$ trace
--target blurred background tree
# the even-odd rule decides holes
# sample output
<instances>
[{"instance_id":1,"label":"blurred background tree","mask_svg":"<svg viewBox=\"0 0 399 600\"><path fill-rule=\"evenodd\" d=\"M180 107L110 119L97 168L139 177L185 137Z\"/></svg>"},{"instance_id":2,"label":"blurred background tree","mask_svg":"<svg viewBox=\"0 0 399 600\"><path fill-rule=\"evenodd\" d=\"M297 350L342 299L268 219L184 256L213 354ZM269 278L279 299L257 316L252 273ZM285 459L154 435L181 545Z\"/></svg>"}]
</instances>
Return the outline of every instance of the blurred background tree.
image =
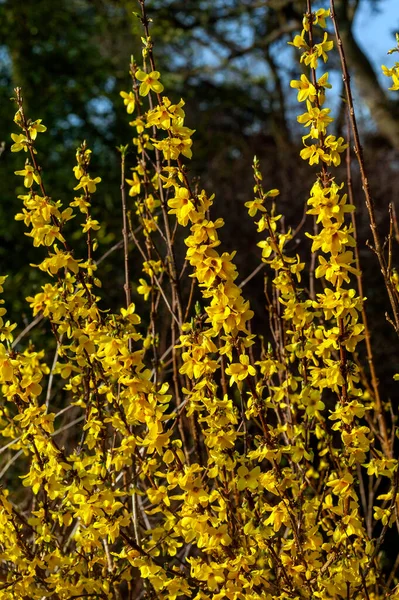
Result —
<instances>
[{"instance_id":1,"label":"blurred background tree","mask_svg":"<svg viewBox=\"0 0 399 600\"><path fill-rule=\"evenodd\" d=\"M66 201L73 199L75 182L72 171L76 147L87 137L93 151L94 167L103 176L101 213L110 233L106 242L112 241L116 234L111 227L118 222L112 219L119 198L118 191L119 181L116 145L127 138L128 130L125 111L118 91L127 86L129 57L135 43L139 48L138 24L131 18L134 2L115 3L111 2L76 0L61 0L56 5L50 0L30 1L19 3L8 0L0 3L1 66L0 75L0 129L5 146L0 163L0 174L2 182L2 201L0 205L0 260L13 274L14 288L21 290L22 281L27 292L38 286L42 277L41 273L28 268L26 258L30 250L30 242L21 235L21 227L12 220L20 204L15 195L23 193L23 188L12 174L20 163L20 157L10 153L10 133L16 129L12 121L16 106L9 100L16 85L22 88L27 115L34 119L41 118L49 130L40 141L40 163L43 167L48 188L54 198L61 198ZM21 313L25 294L15 294L12 305L16 316Z\"/></svg>"},{"instance_id":2,"label":"blurred background tree","mask_svg":"<svg viewBox=\"0 0 399 600\"><path fill-rule=\"evenodd\" d=\"M286 44L300 29L306 2L289 0L147 0L148 10L154 21L151 29L159 68L171 97L177 101L182 97L186 100L187 123L196 130L194 160L189 166L191 176L197 179L199 185L217 193L216 214L225 217L230 235L224 241L227 249L244 248L239 266L243 280L260 261L253 227L243 207L252 191L252 158L255 153L261 161L266 187L280 188L279 209L288 224L295 227L301 220L312 174L302 175L301 161L298 157L298 143L302 130L295 118L298 111L295 90L289 89L289 80L300 76L298 63L293 58L293 49ZM75 182L72 171L76 146L85 138L93 152L93 173L102 177L96 216L106 226L101 235L98 256L120 239L120 175L117 145L131 142L126 112L118 92L131 88L128 67L131 55L140 60L140 25L133 13L138 9L135 0L41 0L0 0L0 140L3 144L0 165L2 196L0 207L0 271L13 274L8 289L11 316L18 322L26 311L25 296L39 290L44 274L28 267L26 258L31 251L31 242L22 235L21 225L12 219L20 206L15 196L25 192L13 173L20 165L20 156L10 152L15 107L9 100L16 85L22 87L28 115L34 119L41 118L49 131L39 139L40 162L44 170L47 188L55 199L72 200ZM388 0L336 0L336 7L350 67L363 115L363 137L367 142L371 183L379 210L381 226L387 228L387 204L399 191L397 177L399 142L398 104L391 100L380 85L375 66L362 50L354 32L355 17L366 6L383 9ZM100 275L104 280L105 293L118 299L122 284L121 255L116 253L102 263ZM340 98L341 80L336 76L334 98L337 134L346 133L345 104ZM380 288L374 286L369 294L370 310L385 331ZM254 305L264 303L260 273L248 291ZM376 263L371 252L364 246L363 266L374 277ZM362 242L369 236L367 218L360 207L358 217ZM360 185L354 173L355 197L362 204ZM399 5L396 15L389 14L393 27L399 26ZM304 250L304 241L298 241L298 252ZM40 262L37 253L31 262Z\"/></svg>"}]
</instances>

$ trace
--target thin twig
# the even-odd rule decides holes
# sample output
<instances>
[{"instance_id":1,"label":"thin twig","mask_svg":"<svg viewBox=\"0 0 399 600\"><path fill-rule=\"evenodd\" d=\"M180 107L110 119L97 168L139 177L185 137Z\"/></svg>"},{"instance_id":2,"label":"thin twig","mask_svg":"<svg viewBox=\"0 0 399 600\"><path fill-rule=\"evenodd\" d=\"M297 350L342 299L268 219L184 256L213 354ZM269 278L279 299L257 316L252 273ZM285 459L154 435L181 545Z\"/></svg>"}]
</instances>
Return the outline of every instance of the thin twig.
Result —
<instances>
[{"instance_id":1,"label":"thin twig","mask_svg":"<svg viewBox=\"0 0 399 600\"><path fill-rule=\"evenodd\" d=\"M53 360L53 361L49 377L46 395L46 399L45 403L48 410L48 408L50 403L52 387L54 378L54 373L58 360L59 355L59 351L62 341L63 337L63 333L58 341L57 339L57 345Z\"/></svg>"},{"instance_id":2,"label":"thin twig","mask_svg":"<svg viewBox=\"0 0 399 600\"><path fill-rule=\"evenodd\" d=\"M122 211L122 215L123 229L122 229L124 253L124 261L125 281L124 286L126 301L126 309L131 305L131 294L129 270L129 248L128 246L129 238L127 217L126 200L125 177L125 169L126 147L120 147L121 157L121 183L120 187L121 191Z\"/></svg>"},{"instance_id":3,"label":"thin twig","mask_svg":"<svg viewBox=\"0 0 399 600\"><path fill-rule=\"evenodd\" d=\"M44 318L42 314L39 314L29 323L15 339L12 343L11 348L15 348L22 339L37 325L41 322Z\"/></svg>"},{"instance_id":4,"label":"thin twig","mask_svg":"<svg viewBox=\"0 0 399 600\"><path fill-rule=\"evenodd\" d=\"M2 479L5 474L12 465L15 461L16 462L19 457L20 457L22 453L23 455L24 449L21 449L9 460L1 471L0 474L0 480Z\"/></svg>"},{"instance_id":5,"label":"thin twig","mask_svg":"<svg viewBox=\"0 0 399 600\"><path fill-rule=\"evenodd\" d=\"M376 219L374 202L370 190L366 170L364 158L357 125L350 82L350 77L345 56L345 53L336 17L334 0L330 0L331 16L334 26L335 32L341 64L344 84L349 111L349 116L354 139L354 148L358 160L363 190L370 221L370 226L373 237L375 250L383 277L392 309L395 331L399 336L399 307L397 299L394 293L393 285L389 277L385 258Z\"/></svg>"},{"instance_id":6,"label":"thin twig","mask_svg":"<svg viewBox=\"0 0 399 600\"><path fill-rule=\"evenodd\" d=\"M353 231L353 235L355 242L354 250L355 262L357 273L356 277L358 290L359 295L361 299L361 313L364 330L367 358L370 372L371 380L376 407L377 418L383 446L386 456L391 456L393 447L390 443L387 428L385 416L380 396L379 388L379 384L376 372L371 340L371 335L366 311L364 301L364 294L363 281L358 244L357 226L355 213L353 210L351 217ZM355 206L355 201L353 191L352 181L350 141L351 137L350 123L348 122L347 130L348 144L346 155L347 183L348 195L350 204ZM347 118L349 122L349 115L347 111Z\"/></svg>"},{"instance_id":7,"label":"thin twig","mask_svg":"<svg viewBox=\"0 0 399 600\"><path fill-rule=\"evenodd\" d=\"M266 265L266 263L261 263L252 271L250 275L239 284L238 287L241 289L254 277L258 274L257 273L261 271Z\"/></svg>"}]
</instances>

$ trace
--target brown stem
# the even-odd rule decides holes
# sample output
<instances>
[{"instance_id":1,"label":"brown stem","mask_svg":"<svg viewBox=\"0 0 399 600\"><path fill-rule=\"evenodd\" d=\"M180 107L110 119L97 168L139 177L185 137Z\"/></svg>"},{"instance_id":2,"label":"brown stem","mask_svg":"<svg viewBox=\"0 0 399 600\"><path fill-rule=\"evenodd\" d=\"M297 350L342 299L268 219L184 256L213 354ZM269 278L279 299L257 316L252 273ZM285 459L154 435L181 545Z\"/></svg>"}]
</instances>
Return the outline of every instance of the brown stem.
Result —
<instances>
[{"instance_id":1,"label":"brown stem","mask_svg":"<svg viewBox=\"0 0 399 600\"><path fill-rule=\"evenodd\" d=\"M128 308L131 303L131 290L130 286L129 263L129 249L128 251L129 238L127 216L126 200L125 177L125 153L122 152L121 157L121 187L120 185L121 193L123 225L122 233L123 237L124 258L125 281L124 286L126 301L126 307Z\"/></svg>"},{"instance_id":2,"label":"brown stem","mask_svg":"<svg viewBox=\"0 0 399 600\"><path fill-rule=\"evenodd\" d=\"M363 301L364 295L363 280L360 262L356 218L354 210L351 214L352 225L355 244L354 250L356 269L358 274L356 275L357 281L358 292L361 299L361 313L364 330L366 348L367 360L370 372L372 388L376 405L377 418L380 432L383 442L384 453L388 456L392 456L392 451L388 434L386 421L382 405L379 389L379 384L375 368L373 352L371 342L371 335L365 306ZM348 146L346 155L347 181L348 195L350 204L354 205L354 197L352 183L351 167L350 134L350 128L348 124L348 130L347 134L348 140Z\"/></svg>"},{"instance_id":3,"label":"brown stem","mask_svg":"<svg viewBox=\"0 0 399 600\"><path fill-rule=\"evenodd\" d=\"M393 285L388 275L387 265L380 236L377 225L374 202L370 190L366 170L364 158L357 125L350 82L350 77L345 56L342 40L340 36L335 10L334 0L330 0L331 16L333 22L341 64L344 85L349 111L349 116L354 139L354 148L358 160L366 206L368 211L375 250L378 260L392 309L395 331L399 336L399 304L394 292Z\"/></svg>"},{"instance_id":4,"label":"brown stem","mask_svg":"<svg viewBox=\"0 0 399 600\"><path fill-rule=\"evenodd\" d=\"M183 313L181 295L177 274L176 262L168 214L167 209L167 205L162 184L162 182L158 176L159 193L166 237L168 257L170 264L170 280L173 294L176 298L176 302L178 317L180 330L183 323ZM138 0L141 8L142 16L142 22L147 40L150 38L149 33L149 20L147 16L145 4L144 0ZM162 170L161 152L155 147L156 167L156 171L159 176ZM150 61L151 69L155 71L156 67L151 43L148 48L148 56ZM162 106L162 98L158 92L157 97L158 104ZM150 105L152 103L150 91L149 97ZM156 138L156 131L154 127L154 138Z\"/></svg>"}]
</instances>

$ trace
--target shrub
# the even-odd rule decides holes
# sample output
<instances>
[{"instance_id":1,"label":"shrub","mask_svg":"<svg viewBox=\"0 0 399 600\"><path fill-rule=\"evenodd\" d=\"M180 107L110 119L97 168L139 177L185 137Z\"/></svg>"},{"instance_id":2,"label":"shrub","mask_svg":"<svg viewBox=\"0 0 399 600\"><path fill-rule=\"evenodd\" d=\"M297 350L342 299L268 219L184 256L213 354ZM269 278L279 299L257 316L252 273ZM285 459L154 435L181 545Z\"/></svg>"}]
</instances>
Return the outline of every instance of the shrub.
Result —
<instances>
[{"instance_id":1,"label":"shrub","mask_svg":"<svg viewBox=\"0 0 399 600\"><path fill-rule=\"evenodd\" d=\"M367 320L350 183L350 148L343 138L330 134L331 112L325 105L329 75L319 71L335 44L327 28L330 10L322 9L304 14L303 31L292 41L309 73L290 83L307 109L297 119L305 128L301 157L319 170L307 201L307 214L313 216L310 255L301 256L292 251L293 229L284 229L278 209L278 189L264 190L260 164L255 157L253 198L245 205L256 223L263 264L267 271L264 288L269 337L257 336L250 326L254 315L234 264L234 254L221 250L222 219L211 220L211 208L216 198L192 184L184 160L192 158L192 130L185 125L184 101L173 104L164 93L156 66L144 0L140 0L144 36L143 65L131 64L132 90L121 94L135 132L133 140L137 162L126 176L127 146L120 146L125 305L117 312L106 309L97 272L96 236L101 224L91 216L91 205L101 179L90 171L91 152L85 141L77 150L75 197L66 208L48 193L35 138L46 130L40 119L33 121L25 114L21 90L17 89L13 151L27 152L27 162L16 174L24 178L23 210L15 217L26 225L34 247L43 247L47 254L36 266L50 277L39 293L27 298L35 320L13 340L14 325L0 317L1 433L5 440L0 478L9 476L9 486L0 490L0 589L3 600L20 599L122 598L271 599L399 598L395 565L389 564L388 531L397 526L398 466L394 453L396 410L380 393ZM348 107L377 257L391 306L390 323L399 332L398 277L392 265L393 213L387 245L380 240L356 125L348 74L336 21L332 14L343 69ZM142 272L134 292L144 297L141 319L131 298L131 245L142 255ZM39 319L47 322L57 345L52 358L50 338L44 334L42 350L23 340ZM87 244L87 256L78 259L68 241L78 220ZM348 169L347 186L336 180L336 169L345 157ZM397 90L399 62L384 70ZM185 259L177 251L179 230L185 231ZM365 367L358 357L358 345L365 341Z\"/></svg>"}]
</instances>

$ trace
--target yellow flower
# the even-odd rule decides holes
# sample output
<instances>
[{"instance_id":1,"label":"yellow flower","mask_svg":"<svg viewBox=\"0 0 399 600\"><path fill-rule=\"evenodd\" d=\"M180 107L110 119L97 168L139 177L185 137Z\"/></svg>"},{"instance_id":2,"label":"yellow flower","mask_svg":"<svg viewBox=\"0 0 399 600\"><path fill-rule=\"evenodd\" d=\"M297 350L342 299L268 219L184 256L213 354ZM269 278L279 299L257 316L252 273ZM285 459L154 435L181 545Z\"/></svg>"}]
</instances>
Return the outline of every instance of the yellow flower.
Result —
<instances>
[{"instance_id":1,"label":"yellow flower","mask_svg":"<svg viewBox=\"0 0 399 600\"><path fill-rule=\"evenodd\" d=\"M300 152L301 159L308 160L310 165L319 164L320 160L321 160L329 164L331 160L329 155L325 152L323 148L317 145L313 144L309 146L305 146Z\"/></svg>"},{"instance_id":2,"label":"yellow flower","mask_svg":"<svg viewBox=\"0 0 399 600\"><path fill-rule=\"evenodd\" d=\"M82 189L80 188L85 188L88 193L94 193L96 190L96 184L100 183L102 178L98 177L94 178L96 179L91 179L89 175L86 175L82 176L78 184L74 189L75 190Z\"/></svg>"},{"instance_id":3,"label":"yellow flower","mask_svg":"<svg viewBox=\"0 0 399 600\"><path fill-rule=\"evenodd\" d=\"M121 90L120 95L124 100L124 104L126 108L128 114L134 113L133 112L135 108L135 97L133 92L132 91L128 93L122 91Z\"/></svg>"},{"instance_id":4,"label":"yellow flower","mask_svg":"<svg viewBox=\"0 0 399 600\"><path fill-rule=\"evenodd\" d=\"M328 76L329 76L328 72L324 74L317 80L318 88L318 96L319 104L321 107L324 103L325 99L325 89L331 89L332 85L328 83Z\"/></svg>"},{"instance_id":5,"label":"yellow flower","mask_svg":"<svg viewBox=\"0 0 399 600\"><path fill-rule=\"evenodd\" d=\"M229 527L226 523L217 528L212 528L207 532L209 535L209 541L206 548L217 548L221 545L226 547L232 543L232 539L229 533Z\"/></svg>"},{"instance_id":6,"label":"yellow flower","mask_svg":"<svg viewBox=\"0 0 399 600\"><path fill-rule=\"evenodd\" d=\"M47 127L41 124L42 120L38 119L30 124L28 127L31 139L34 140L36 139L38 131L39 132L45 132L47 129Z\"/></svg>"},{"instance_id":7,"label":"yellow flower","mask_svg":"<svg viewBox=\"0 0 399 600\"><path fill-rule=\"evenodd\" d=\"M323 28L326 28L326 18L330 16L330 9L321 9L317 10L314 16L314 21L313 21L315 25L318 25Z\"/></svg>"},{"instance_id":8,"label":"yellow flower","mask_svg":"<svg viewBox=\"0 0 399 600\"><path fill-rule=\"evenodd\" d=\"M23 150L27 153L29 145L28 141L25 135L23 134L16 134L12 133L11 138L13 139L14 143L11 147L11 151L13 152L17 152Z\"/></svg>"},{"instance_id":9,"label":"yellow flower","mask_svg":"<svg viewBox=\"0 0 399 600\"><path fill-rule=\"evenodd\" d=\"M307 99L307 112L297 117L298 122L304 124L305 127L311 127L310 135L314 138L318 138L320 133L325 134L327 126L334 120L333 118L328 116L331 111L327 108L328 109L320 109L315 106L313 107Z\"/></svg>"},{"instance_id":10,"label":"yellow flower","mask_svg":"<svg viewBox=\"0 0 399 600\"><path fill-rule=\"evenodd\" d=\"M153 71L149 73L146 73L141 70L139 70L135 73L135 77L142 82L139 89L140 96L146 96L149 92L151 90L158 94L163 91L164 87L159 80L161 74L157 71Z\"/></svg>"},{"instance_id":11,"label":"yellow flower","mask_svg":"<svg viewBox=\"0 0 399 600\"><path fill-rule=\"evenodd\" d=\"M165 503L166 506L170 506L170 501L167 493L167 489L163 484L156 489L152 488L147 490L147 495L151 503L154 504Z\"/></svg>"},{"instance_id":12,"label":"yellow flower","mask_svg":"<svg viewBox=\"0 0 399 600\"><path fill-rule=\"evenodd\" d=\"M249 488L254 490L258 488L261 470L259 466L256 467L250 471L246 466L243 465L238 468L237 475L238 480L237 483L237 487L239 491Z\"/></svg>"},{"instance_id":13,"label":"yellow flower","mask_svg":"<svg viewBox=\"0 0 399 600\"><path fill-rule=\"evenodd\" d=\"M393 85L388 90L395 91L399 90L399 63L396 63L394 67L390 69L383 65L382 68L383 73L387 76L392 78Z\"/></svg>"},{"instance_id":14,"label":"yellow flower","mask_svg":"<svg viewBox=\"0 0 399 600\"><path fill-rule=\"evenodd\" d=\"M180 225L185 226L187 225L189 220L192 220L193 215L195 212L195 208L192 200L190 197L189 191L185 188L181 187L182 188L176 188L175 197L168 201L168 206L172 209L168 211L171 214L176 214L177 219Z\"/></svg>"},{"instance_id":15,"label":"yellow flower","mask_svg":"<svg viewBox=\"0 0 399 600\"><path fill-rule=\"evenodd\" d=\"M73 167L73 171L76 178L77 179L79 180L84 174L84 170L81 165L77 165Z\"/></svg>"},{"instance_id":16,"label":"yellow flower","mask_svg":"<svg viewBox=\"0 0 399 600\"><path fill-rule=\"evenodd\" d=\"M332 492L337 495L347 496L349 495L353 496L354 492L351 488L353 481L353 477L350 472L346 472L343 476L330 480L327 484L327 486L332 487Z\"/></svg>"},{"instance_id":17,"label":"yellow flower","mask_svg":"<svg viewBox=\"0 0 399 600\"><path fill-rule=\"evenodd\" d=\"M345 213L353 212L355 206L346 203L347 197L345 193L341 198L338 193L342 187L333 182L330 188L324 188L318 180L313 186L311 192L311 197L308 201L308 204L313 207L307 211L310 214L318 215L317 223L321 222L324 228L332 226L332 219L335 219L337 222L342 223L344 218Z\"/></svg>"},{"instance_id":18,"label":"yellow flower","mask_svg":"<svg viewBox=\"0 0 399 600\"><path fill-rule=\"evenodd\" d=\"M255 368L249 364L249 359L248 355L241 354L239 358L240 362L230 364L226 370L226 374L230 376L230 385L236 383L239 387L242 385L242 381L247 378L248 375L255 376L256 372Z\"/></svg>"},{"instance_id":19,"label":"yellow flower","mask_svg":"<svg viewBox=\"0 0 399 600\"><path fill-rule=\"evenodd\" d=\"M147 283L144 279L139 279L140 284L137 288L137 292L142 295L144 296L144 300L147 301L152 289Z\"/></svg>"},{"instance_id":20,"label":"yellow flower","mask_svg":"<svg viewBox=\"0 0 399 600\"><path fill-rule=\"evenodd\" d=\"M297 100L300 102L304 101L308 99L312 102L314 102L317 95L315 86L309 81L305 74L300 76L300 80L291 80L290 85L293 88L298 89L298 93Z\"/></svg>"},{"instance_id":21,"label":"yellow flower","mask_svg":"<svg viewBox=\"0 0 399 600\"><path fill-rule=\"evenodd\" d=\"M192 140L187 138L184 139L176 137L172 137L170 141L174 151L175 156L176 152L180 153L184 156L190 159L192 158L192 152L191 148L192 144Z\"/></svg>"},{"instance_id":22,"label":"yellow flower","mask_svg":"<svg viewBox=\"0 0 399 600\"><path fill-rule=\"evenodd\" d=\"M331 161L335 166L339 166L341 162L340 154L344 152L347 149L348 145L347 143L344 143L344 138L342 137L337 138L332 135L328 135L324 141L325 146L330 150L329 156Z\"/></svg>"},{"instance_id":23,"label":"yellow flower","mask_svg":"<svg viewBox=\"0 0 399 600\"><path fill-rule=\"evenodd\" d=\"M41 182L41 178L39 174L34 168L31 164L26 164L24 169L15 172L16 175L19 175L24 177L24 186L28 188L32 186L34 180L39 186Z\"/></svg>"},{"instance_id":24,"label":"yellow flower","mask_svg":"<svg viewBox=\"0 0 399 600\"><path fill-rule=\"evenodd\" d=\"M283 502L281 502L272 508L270 516L264 521L264 525L272 525L275 532L278 532L283 524L289 524L289 517L285 506Z\"/></svg>"},{"instance_id":25,"label":"yellow flower","mask_svg":"<svg viewBox=\"0 0 399 600\"><path fill-rule=\"evenodd\" d=\"M355 247L356 243L352 235L349 234L353 232L352 227L346 227L348 226L341 227L341 223L337 222L336 223L332 223L321 230L320 233L314 236L306 232L307 237L313 239L312 252L314 252L321 248L323 252L336 255L344 250L345 246Z\"/></svg>"},{"instance_id":26,"label":"yellow flower","mask_svg":"<svg viewBox=\"0 0 399 600\"><path fill-rule=\"evenodd\" d=\"M99 230L101 226L100 227L100 223L96 220L89 218L88 218L86 222L82 225L83 231L84 234L90 230Z\"/></svg>"},{"instance_id":27,"label":"yellow flower","mask_svg":"<svg viewBox=\"0 0 399 600\"><path fill-rule=\"evenodd\" d=\"M323 40L321 43L317 44L314 45L313 50L317 55L318 57L322 57L324 62L326 62L328 58L327 53L327 52L332 50L334 44L332 40L328 40L328 35L326 31L324 34ZM305 63L306 65L306 60Z\"/></svg>"},{"instance_id":28,"label":"yellow flower","mask_svg":"<svg viewBox=\"0 0 399 600\"><path fill-rule=\"evenodd\" d=\"M131 186L129 192L129 196L133 197L139 194L140 193L141 185L141 181L137 173L138 172L133 171L132 175L133 179L126 179L126 182Z\"/></svg>"},{"instance_id":29,"label":"yellow flower","mask_svg":"<svg viewBox=\"0 0 399 600\"><path fill-rule=\"evenodd\" d=\"M256 215L257 211L266 212L266 208L263 205L263 200L258 198L256 198L252 201L250 201L245 203L245 207L248 208L248 215L252 217Z\"/></svg>"},{"instance_id":30,"label":"yellow flower","mask_svg":"<svg viewBox=\"0 0 399 600\"><path fill-rule=\"evenodd\" d=\"M72 253L60 250L55 245L55 254L50 254L50 256L42 261L39 265L31 265L34 266L38 266L42 271L46 271L50 274L56 274L59 270L64 268L69 270L76 274L79 270L79 262L81 262L81 258L77 260L73 258Z\"/></svg>"},{"instance_id":31,"label":"yellow flower","mask_svg":"<svg viewBox=\"0 0 399 600\"><path fill-rule=\"evenodd\" d=\"M355 275L359 275L359 272L353 267L351 265L354 261L353 252L347 251L337 256L332 255L328 261L321 256L319 256L319 260L320 264L317 268L315 274L317 278L324 277L330 282L339 289L344 281L349 283L350 279L348 273L349 271Z\"/></svg>"},{"instance_id":32,"label":"yellow flower","mask_svg":"<svg viewBox=\"0 0 399 600\"><path fill-rule=\"evenodd\" d=\"M304 32L303 30L301 35L296 35L294 38L293 42L288 42L289 45L293 45L295 47L299 49L304 48L302 49L308 50L309 48L308 44L306 43L304 39L305 31Z\"/></svg>"},{"instance_id":33,"label":"yellow flower","mask_svg":"<svg viewBox=\"0 0 399 600\"><path fill-rule=\"evenodd\" d=\"M192 140L188 138L183 139L176 137L170 137L172 138L167 138L159 142L153 141L156 148L162 151L166 160L176 160L181 153L188 158L192 158L192 153L191 148L192 144Z\"/></svg>"},{"instance_id":34,"label":"yellow flower","mask_svg":"<svg viewBox=\"0 0 399 600\"><path fill-rule=\"evenodd\" d=\"M13 368L11 360L9 357L5 347L3 344L0 344L0 383L2 384L13 380Z\"/></svg>"},{"instance_id":35,"label":"yellow flower","mask_svg":"<svg viewBox=\"0 0 399 600\"><path fill-rule=\"evenodd\" d=\"M172 434L172 430L164 432L160 421L154 421L151 417L151 421L147 422L148 428L148 432L146 436L142 442L143 445L148 447L148 453L151 454L156 450L159 455L163 454L167 445L168 445L169 439Z\"/></svg>"},{"instance_id":36,"label":"yellow flower","mask_svg":"<svg viewBox=\"0 0 399 600\"><path fill-rule=\"evenodd\" d=\"M326 28L326 19L330 14L330 10L320 9L311 15L311 19L309 19L308 15L305 15L303 19L303 27L307 33L310 29L310 20L313 25L318 25L323 28Z\"/></svg>"}]
</instances>

